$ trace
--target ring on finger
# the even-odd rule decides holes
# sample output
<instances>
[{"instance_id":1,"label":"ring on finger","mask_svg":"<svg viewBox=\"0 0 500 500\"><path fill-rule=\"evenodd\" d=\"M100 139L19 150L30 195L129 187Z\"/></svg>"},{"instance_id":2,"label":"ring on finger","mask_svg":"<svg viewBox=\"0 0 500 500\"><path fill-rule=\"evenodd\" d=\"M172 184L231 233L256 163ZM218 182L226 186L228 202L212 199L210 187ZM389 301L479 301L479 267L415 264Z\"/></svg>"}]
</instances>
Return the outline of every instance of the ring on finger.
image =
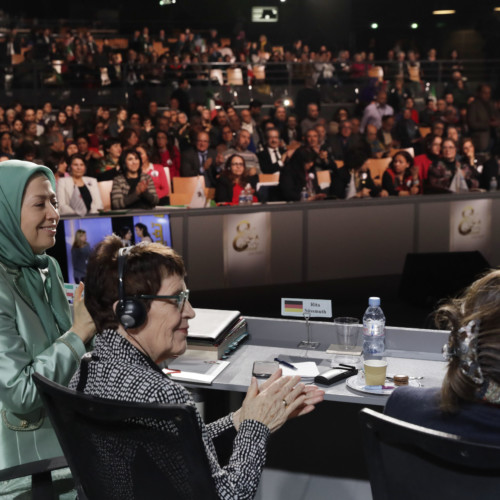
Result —
<instances>
[{"instance_id":1,"label":"ring on finger","mask_svg":"<svg viewBox=\"0 0 500 500\"><path fill-rule=\"evenodd\" d=\"M288 404L286 400L284 399L283 398L282 402L285 408L289 405Z\"/></svg>"}]
</instances>

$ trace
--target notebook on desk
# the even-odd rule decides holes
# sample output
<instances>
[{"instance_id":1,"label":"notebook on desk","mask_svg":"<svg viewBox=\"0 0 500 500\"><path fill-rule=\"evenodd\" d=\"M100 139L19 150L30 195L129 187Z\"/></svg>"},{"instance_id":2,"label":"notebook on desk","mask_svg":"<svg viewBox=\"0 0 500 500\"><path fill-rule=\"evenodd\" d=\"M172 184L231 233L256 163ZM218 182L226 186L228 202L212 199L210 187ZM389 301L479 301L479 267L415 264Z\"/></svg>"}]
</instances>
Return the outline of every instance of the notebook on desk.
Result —
<instances>
[{"instance_id":1,"label":"notebook on desk","mask_svg":"<svg viewBox=\"0 0 500 500\"><path fill-rule=\"evenodd\" d=\"M166 374L173 380L181 382L188 382L204 384L211 384L220 373L229 365L229 361L211 361L192 359L179 358L168 363L168 366L162 370Z\"/></svg>"}]
</instances>

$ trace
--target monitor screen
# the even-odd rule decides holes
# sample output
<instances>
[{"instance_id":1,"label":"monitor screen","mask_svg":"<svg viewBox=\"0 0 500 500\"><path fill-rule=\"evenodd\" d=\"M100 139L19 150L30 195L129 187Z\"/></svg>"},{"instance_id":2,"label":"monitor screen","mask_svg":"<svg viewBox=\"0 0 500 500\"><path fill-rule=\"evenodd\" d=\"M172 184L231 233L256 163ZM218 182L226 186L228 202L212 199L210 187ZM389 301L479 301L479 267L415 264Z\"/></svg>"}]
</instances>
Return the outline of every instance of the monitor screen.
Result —
<instances>
[{"instance_id":1,"label":"monitor screen","mask_svg":"<svg viewBox=\"0 0 500 500\"><path fill-rule=\"evenodd\" d=\"M150 237L153 242L158 242L171 247L172 243L170 220L168 215L159 214L157 215L142 215L112 218L108 217L104 217L73 219L64 220L64 231L65 253L67 261L67 283L75 283L74 263L78 266L78 252L72 252L75 241L75 237L79 229L85 231L86 240L90 247L92 249L107 236L114 233L120 236L123 240L131 242L129 244L139 243L141 239L136 228L137 223L145 226ZM58 259L62 267L64 267L62 259Z\"/></svg>"}]
</instances>

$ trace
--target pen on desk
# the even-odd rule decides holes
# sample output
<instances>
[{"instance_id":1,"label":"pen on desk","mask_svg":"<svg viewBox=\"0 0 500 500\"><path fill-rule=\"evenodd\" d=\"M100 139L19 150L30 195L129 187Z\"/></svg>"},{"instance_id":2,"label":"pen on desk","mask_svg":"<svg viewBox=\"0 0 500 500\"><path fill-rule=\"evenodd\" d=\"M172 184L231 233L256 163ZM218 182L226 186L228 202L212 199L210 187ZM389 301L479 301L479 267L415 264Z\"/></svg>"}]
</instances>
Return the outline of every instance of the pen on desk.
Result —
<instances>
[{"instance_id":1,"label":"pen on desk","mask_svg":"<svg viewBox=\"0 0 500 500\"><path fill-rule=\"evenodd\" d=\"M278 362L278 363L283 365L291 369L296 370L297 370L297 367L290 363L286 361L282 360L278 358L274 358L274 361Z\"/></svg>"}]
</instances>

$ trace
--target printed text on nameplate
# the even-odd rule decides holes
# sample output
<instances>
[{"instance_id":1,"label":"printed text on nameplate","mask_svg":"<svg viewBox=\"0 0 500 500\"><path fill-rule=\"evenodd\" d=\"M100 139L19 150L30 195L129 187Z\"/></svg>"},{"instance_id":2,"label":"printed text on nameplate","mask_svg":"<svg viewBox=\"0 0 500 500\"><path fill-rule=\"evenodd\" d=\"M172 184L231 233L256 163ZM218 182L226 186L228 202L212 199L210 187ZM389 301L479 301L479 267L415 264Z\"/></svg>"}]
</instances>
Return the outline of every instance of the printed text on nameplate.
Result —
<instances>
[{"instance_id":1,"label":"printed text on nameplate","mask_svg":"<svg viewBox=\"0 0 500 500\"><path fill-rule=\"evenodd\" d=\"M282 316L311 317L323 317L332 318L332 302L329 300L307 299L297 298L282 298L281 303L281 312Z\"/></svg>"}]
</instances>

